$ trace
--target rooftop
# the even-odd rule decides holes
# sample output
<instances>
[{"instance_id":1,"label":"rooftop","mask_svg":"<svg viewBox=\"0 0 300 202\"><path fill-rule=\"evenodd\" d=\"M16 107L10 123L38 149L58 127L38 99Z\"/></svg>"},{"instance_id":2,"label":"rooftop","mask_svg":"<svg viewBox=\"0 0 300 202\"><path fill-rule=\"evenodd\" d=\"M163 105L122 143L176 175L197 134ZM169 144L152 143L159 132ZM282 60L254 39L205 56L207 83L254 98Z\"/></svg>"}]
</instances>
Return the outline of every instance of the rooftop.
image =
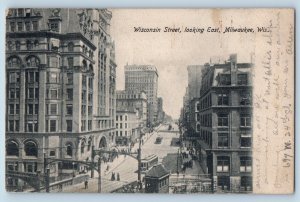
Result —
<instances>
[{"instance_id":1,"label":"rooftop","mask_svg":"<svg viewBox=\"0 0 300 202\"><path fill-rule=\"evenodd\" d=\"M146 173L146 177L159 178L160 178L170 173L164 168L165 167L161 164L157 164L159 165L155 165Z\"/></svg>"}]
</instances>

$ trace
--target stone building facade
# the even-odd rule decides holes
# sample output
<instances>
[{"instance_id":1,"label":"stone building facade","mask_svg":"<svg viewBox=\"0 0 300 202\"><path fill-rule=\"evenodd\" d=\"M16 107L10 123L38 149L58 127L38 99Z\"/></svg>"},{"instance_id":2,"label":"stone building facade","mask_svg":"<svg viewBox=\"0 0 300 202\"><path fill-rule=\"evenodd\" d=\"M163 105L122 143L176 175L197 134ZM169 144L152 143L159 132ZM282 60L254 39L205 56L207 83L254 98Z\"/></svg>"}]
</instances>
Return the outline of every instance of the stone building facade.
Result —
<instances>
[{"instance_id":1,"label":"stone building facade","mask_svg":"<svg viewBox=\"0 0 300 202\"><path fill-rule=\"evenodd\" d=\"M115 94L116 70L114 47L109 31L109 26L112 16L111 12L105 9L26 9L20 8L9 10L6 19L6 66L7 82L6 89L7 95L6 102L6 169L25 172L43 171L43 156L62 159L70 159L82 161L91 160L91 149L94 145L96 149L104 147L109 148L114 145L114 138L116 109ZM51 176L56 176L61 172L66 172L73 167L66 163L50 165ZM83 165L75 164L76 171L82 171L86 169Z\"/></svg>"},{"instance_id":2,"label":"stone building facade","mask_svg":"<svg viewBox=\"0 0 300 202\"><path fill-rule=\"evenodd\" d=\"M214 191L221 192L252 192L252 73L251 75L253 65L250 63L237 63L237 55L231 55L228 61L223 64L207 64L202 79L200 97L200 138L197 142L197 147L199 150L199 157L203 170L207 173L212 175Z\"/></svg>"},{"instance_id":3,"label":"stone building facade","mask_svg":"<svg viewBox=\"0 0 300 202\"><path fill-rule=\"evenodd\" d=\"M148 122L147 126L149 127L157 124L157 101L158 79L158 73L156 67L152 65L126 65L125 68L125 90L134 91L143 91L146 93L148 102Z\"/></svg>"}]
</instances>

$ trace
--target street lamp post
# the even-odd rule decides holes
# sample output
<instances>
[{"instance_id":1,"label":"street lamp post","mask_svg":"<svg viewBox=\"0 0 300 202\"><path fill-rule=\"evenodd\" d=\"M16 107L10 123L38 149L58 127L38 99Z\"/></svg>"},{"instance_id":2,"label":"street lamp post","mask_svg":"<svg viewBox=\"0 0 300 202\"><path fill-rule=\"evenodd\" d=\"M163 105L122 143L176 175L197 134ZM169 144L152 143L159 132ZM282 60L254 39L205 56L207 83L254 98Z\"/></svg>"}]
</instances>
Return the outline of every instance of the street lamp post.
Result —
<instances>
[{"instance_id":1,"label":"street lamp post","mask_svg":"<svg viewBox=\"0 0 300 202\"><path fill-rule=\"evenodd\" d=\"M141 174L141 144L142 132L140 135L139 142L138 155L137 153L138 161L138 186L139 190L142 189Z\"/></svg>"},{"instance_id":2,"label":"street lamp post","mask_svg":"<svg viewBox=\"0 0 300 202\"><path fill-rule=\"evenodd\" d=\"M73 179L75 176L75 162L72 162L72 167L73 175Z\"/></svg>"}]
</instances>

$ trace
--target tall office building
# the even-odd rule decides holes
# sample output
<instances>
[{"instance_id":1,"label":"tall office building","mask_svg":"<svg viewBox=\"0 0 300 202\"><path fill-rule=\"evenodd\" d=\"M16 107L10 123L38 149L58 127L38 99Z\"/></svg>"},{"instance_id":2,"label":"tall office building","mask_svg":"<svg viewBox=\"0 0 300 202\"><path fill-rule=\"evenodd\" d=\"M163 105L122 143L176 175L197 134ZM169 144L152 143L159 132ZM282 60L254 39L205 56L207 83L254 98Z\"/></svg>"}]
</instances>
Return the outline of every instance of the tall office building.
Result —
<instances>
[{"instance_id":1,"label":"tall office building","mask_svg":"<svg viewBox=\"0 0 300 202\"><path fill-rule=\"evenodd\" d=\"M10 9L6 17L7 21L6 28L6 67L7 81L6 90L7 94L6 103L6 165L8 170L28 172L34 172L43 170L43 158L44 154L49 157L61 159L70 159L82 161L91 160L91 149L94 145L96 149L113 146L115 125L115 92L116 70L114 46L109 33L110 28L111 12L105 9L20 9ZM71 166L67 163L62 163L59 167L57 162L49 167L51 168L50 172L54 177L63 172L70 173L75 166L75 171L82 171L87 168L78 164ZM12 186L17 182L8 181L8 186Z\"/></svg>"},{"instance_id":2,"label":"tall office building","mask_svg":"<svg viewBox=\"0 0 300 202\"><path fill-rule=\"evenodd\" d=\"M148 126L154 125L157 124L157 101L158 79L158 73L156 67L152 65L126 65L125 68L125 90L132 91L143 91L146 93L148 102Z\"/></svg>"},{"instance_id":3,"label":"tall office building","mask_svg":"<svg viewBox=\"0 0 300 202\"><path fill-rule=\"evenodd\" d=\"M201 165L204 171L212 176L213 180L213 185L214 191L225 192L252 192L252 85L252 69L253 65L250 63L237 63L237 55L231 55L228 61L222 64L207 64L203 74L200 95L200 106L199 110L200 118L200 138L198 139L196 149L197 149Z\"/></svg>"}]
</instances>

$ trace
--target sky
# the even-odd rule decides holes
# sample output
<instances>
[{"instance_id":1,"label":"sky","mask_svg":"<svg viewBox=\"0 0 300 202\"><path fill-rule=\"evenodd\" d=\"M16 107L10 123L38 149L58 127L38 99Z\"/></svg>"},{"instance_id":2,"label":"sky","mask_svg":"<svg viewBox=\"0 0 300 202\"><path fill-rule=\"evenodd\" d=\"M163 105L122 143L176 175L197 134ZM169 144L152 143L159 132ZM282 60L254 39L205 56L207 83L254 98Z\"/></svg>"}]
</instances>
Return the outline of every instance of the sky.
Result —
<instances>
[{"instance_id":1,"label":"sky","mask_svg":"<svg viewBox=\"0 0 300 202\"><path fill-rule=\"evenodd\" d=\"M124 68L125 64L156 65L159 74L158 85L158 96L163 98L163 107L166 113L170 115L174 118L178 118L183 104L183 98L187 85L187 65L200 65L209 62L210 58L219 56L226 58L232 53L238 53L238 61L246 62L250 62L250 55L255 49L252 43L245 43L245 41L254 40L255 34L249 34L247 35L211 33L204 32L203 34L182 32L186 27L193 28L199 28L218 27L222 30L224 26L237 26L242 27L251 23L246 17L241 18L240 15L248 15L248 13L243 11L234 13L229 11L192 9L171 10L165 9L151 10L137 9L133 10L127 9L112 9L112 18L110 30L112 38L115 42L117 70L117 90L124 89L125 84L124 79ZM162 32L158 33L134 32L134 27L153 28L161 28ZM163 32L164 27L180 28L182 33L175 33Z\"/></svg>"}]
</instances>

